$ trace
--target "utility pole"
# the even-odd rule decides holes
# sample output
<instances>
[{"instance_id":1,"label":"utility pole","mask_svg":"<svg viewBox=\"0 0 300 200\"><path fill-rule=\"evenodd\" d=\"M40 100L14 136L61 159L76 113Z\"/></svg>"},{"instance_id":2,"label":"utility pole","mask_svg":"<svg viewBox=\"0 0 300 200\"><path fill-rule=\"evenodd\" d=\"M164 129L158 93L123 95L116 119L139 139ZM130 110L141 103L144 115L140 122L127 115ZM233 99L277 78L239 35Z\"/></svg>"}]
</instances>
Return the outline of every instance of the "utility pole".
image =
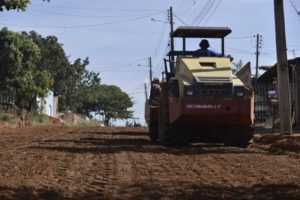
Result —
<instances>
[{"instance_id":1,"label":"utility pole","mask_svg":"<svg viewBox=\"0 0 300 200\"><path fill-rule=\"evenodd\" d=\"M260 46L260 37L261 37L258 33L256 36L256 74L255 79L256 77L255 82L257 82L258 74L258 68L259 58L260 50L259 52Z\"/></svg>"},{"instance_id":2,"label":"utility pole","mask_svg":"<svg viewBox=\"0 0 300 200\"><path fill-rule=\"evenodd\" d=\"M173 21L173 11L172 7L170 7L169 14L170 31L170 51L174 51L174 38L172 36L174 30L173 29L174 22ZM170 58L170 63L171 71L173 74L174 62L174 55L171 55Z\"/></svg>"},{"instance_id":3,"label":"utility pole","mask_svg":"<svg viewBox=\"0 0 300 200\"><path fill-rule=\"evenodd\" d=\"M286 43L285 28L284 15L283 0L274 0L275 25L276 35L277 59L277 66L278 88L279 106L280 128L280 133L283 134L287 133L292 135L291 114L290 97L289 76L289 72L288 68Z\"/></svg>"},{"instance_id":4,"label":"utility pole","mask_svg":"<svg viewBox=\"0 0 300 200\"><path fill-rule=\"evenodd\" d=\"M149 73L150 85L152 81L152 60L150 56L149 59Z\"/></svg>"},{"instance_id":5,"label":"utility pole","mask_svg":"<svg viewBox=\"0 0 300 200\"><path fill-rule=\"evenodd\" d=\"M174 22L173 21L173 10L171 6L170 8L170 21L169 19L170 25L170 36L172 36L174 30L173 29ZM171 37L171 51L174 51L174 39L175 38Z\"/></svg>"},{"instance_id":6,"label":"utility pole","mask_svg":"<svg viewBox=\"0 0 300 200\"><path fill-rule=\"evenodd\" d=\"M145 94L146 102L148 100L147 87L147 83L144 83Z\"/></svg>"},{"instance_id":7,"label":"utility pole","mask_svg":"<svg viewBox=\"0 0 300 200\"><path fill-rule=\"evenodd\" d=\"M293 56L293 58L296 58L296 50L295 49L291 49L293 50L289 50L292 52Z\"/></svg>"}]
</instances>

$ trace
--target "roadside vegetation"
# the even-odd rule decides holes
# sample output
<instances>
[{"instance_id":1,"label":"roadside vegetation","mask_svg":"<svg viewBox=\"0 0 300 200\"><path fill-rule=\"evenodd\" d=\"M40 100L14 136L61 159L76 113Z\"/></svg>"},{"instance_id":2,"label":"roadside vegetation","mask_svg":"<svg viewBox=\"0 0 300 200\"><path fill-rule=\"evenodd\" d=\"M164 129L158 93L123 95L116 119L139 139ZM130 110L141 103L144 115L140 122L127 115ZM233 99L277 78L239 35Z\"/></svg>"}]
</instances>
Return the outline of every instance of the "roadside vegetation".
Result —
<instances>
[{"instance_id":1,"label":"roadside vegetation","mask_svg":"<svg viewBox=\"0 0 300 200\"><path fill-rule=\"evenodd\" d=\"M37 97L46 97L49 90L53 91L54 95L59 97L59 112L72 112L84 115L92 118L97 114L102 115L105 124L109 124L112 119L126 119L132 117L132 112L128 110L133 104L132 99L116 85L106 85L101 83L100 74L87 69L89 62L89 58L81 59L79 58L74 61L70 61L63 48L63 44L59 43L58 39L54 36L43 37L34 31L18 33L11 31L4 27L0 32L0 48L1 52L0 59L0 94L2 92L14 94L16 106L22 111L33 112L37 111Z\"/></svg>"}]
</instances>

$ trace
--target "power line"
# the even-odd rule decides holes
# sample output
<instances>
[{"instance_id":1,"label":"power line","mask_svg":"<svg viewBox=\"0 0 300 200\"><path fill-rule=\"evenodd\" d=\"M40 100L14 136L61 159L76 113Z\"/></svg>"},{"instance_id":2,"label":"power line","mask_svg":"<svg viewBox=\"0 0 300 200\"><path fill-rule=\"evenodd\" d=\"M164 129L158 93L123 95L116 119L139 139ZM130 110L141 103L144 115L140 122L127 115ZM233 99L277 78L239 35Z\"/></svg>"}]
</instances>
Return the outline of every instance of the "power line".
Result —
<instances>
[{"instance_id":1,"label":"power line","mask_svg":"<svg viewBox=\"0 0 300 200\"><path fill-rule=\"evenodd\" d=\"M275 59L277 59L275 55L271 55L263 51L261 51L262 54L268 57Z\"/></svg>"},{"instance_id":2,"label":"power line","mask_svg":"<svg viewBox=\"0 0 300 200\"><path fill-rule=\"evenodd\" d=\"M58 12L47 11L43 10L35 9L29 9L32 11L41 13L46 14L56 15L61 16L73 17L84 18L116 18L133 17L137 17L142 15L132 15L128 16L127 14L127 16L121 15L81 15L69 14Z\"/></svg>"},{"instance_id":3,"label":"power line","mask_svg":"<svg viewBox=\"0 0 300 200\"><path fill-rule=\"evenodd\" d=\"M158 38L158 42L156 46L155 47L154 57L156 57L156 55L160 46L161 47L163 46L161 45L163 41L164 37L168 34L165 34L167 29L167 24L164 24L162 33L159 39Z\"/></svg>"},{"instance_id":4,"label":"power line","mask_svg":"<svg viewBox=\"0 0 300 200\"><path fill-rule=\"evenodd\" d=\"M177 16L178 15L173 14L181 23L187 26L187 22L186 24L182 19Z\"/></svg>"},{"instance_id":5,"label":"power line","mask_svg":"<svg viewBox=\"0 0 300 200\"><path fill-rule=\"evenodd\" d=\"M213 1L207 1L203 8L200 10L199 14L195 19L192 24L194 25L195 24L200 24L203 19L205 16L206 14L207 16L207 11L208 13L210 9L213 4L214 4L215 0L211 0Z\"/></svg>"},{"instance_id":6,"label":"power line","mask_svg":"<svg viewBox=\"0 0 300 200\"><path fill-rule=\"evenodd\" d=\"M197 1L197 4L199 5L194 4L194 6L192 7L194 7L193 11L191 11L189 15L186 17L189 19L191 19L191 17L192 17L196 14L198 13L201 8L201 6L203 2L203 0L199 1ZM190 21L192 20L188 20Z\"/></svg>"},{"instance_id":7,"label":"power line","mask_svg":"<svg viewBox=\"0 0 300 200\"><path fill-rule=\"evenodd\" d=\"M291 4L298 16L300 16L300 11L298 11L296 7L294 2L291 0L290 1Z\"/></svg>"},{"instance_id":8,"label":"power line","mask_svg":"<svg viewBox=\"0 0 300 200\"><path fill-rule=\"evenodd\" d=\"M66 6L57 6L44 4L39 6L37 5L30 5L30 7L39 7L39 9L42 5L42 7L46 7L62 9L80 10L86 10L90 11L92 10L96 11L117 12L143 12L148 11L146 12L158 11L158 9L142 9L144 8L129 9L121 8L123 9L107 8L100 8L88 7L84 7Z\"/></svg>"},{"instance_id":9,"label":"power line","mask_svg":"<svg viewBox=\"0 0 300 200\"><path fill-rule=\"evenodd\" d=\"M221 0L219 0L213 11L212 10L211 14L207 19L204 24L205 25L210 19L212 17L219 6L221 2Z\"/></svg>"},{"instance_id":10,"label":"power line","mask_svg":"<svg viewBox=\"0 0 300 200\"><path fill-rule=\"evenodd\" d=\"M146 58L140 58L129 60L125 60L117 62L105 63L97 63L93 65L106 65L110 66L115 65L131 65L136 62L139 61L145 61L149 58L144 57ZM125 62L127 63L124 63Z\"/></svg>"},{"instance_id":11,"label":"power line","mask_svg":"<svg viewBox=\"0 0 300 200\"><path fill-rule=\"evenodd\" d=\"M225 39L248 39L254 37L252 36L242 36L240 37L229 37Z\"/></svg>"},{"instance_id":12,"label":"power line","mask_svg":"<svg viewBox=\"0 0 300 200\"><path fill-rule=\"evenodd\" d=\"M194 25L198 19L200 16L201 18L201 16L203 13L206 7L209 3L210 2L206 2L204 6L201 8L201 4L199 4L197 9L196 10L200 9L198 16L197 14L192 23Z\"/></svg>"},{"instance_id":13,"label":"power line","mask_svg":"<svg viewBox=\"0 0 300 200\"><path fill-rule=\"evenodd\" d=\"M150 17L151 16L159 14L164 12L166 11L162 11L154 13L148 15L137 17L127 19L112 21L113 22L108 22L96 24L83 25L73 26L48 26L32 25L28 25L12 24L0 22L0 24L8 26L24 27L35 28L55 28L70 29L83 28L98 27L102 26L115 24L128 22L130 21L134 21Z\"/></svg>"},{"instance_id":14,"label":"power line","mask_svg":"<svg viewBox=\"0 0 300 200\"><path fill-rule=\"evenodd\" d=\"M236 51L238 52L236 53L242 53L251 54L255 54L253 52L247 51L242 49L229 47L228 46L225 48L230 49Z\"/></svg>"},{"instance_id":15,"label":"power line","mask_svg":"<svg viewBox=\"0 0 300 200\"><path fill-rule=\"evenodd\" d=\"M187 14L189 10L193 7L193 4L189 4L192 2L189 1L187 2L185 2L184 6L180 7L181 8L181 12L180 10L177 11L175 11L179 14L177 15L181 17Z\"/></svg>"},{"instance_id":16,"label":"power line","mask_svg":"<svg viewBox=\"0 0 300 200\"><path fill-rule=\"evenodd\" d=\"M215 0L214 0L210 1L210 3L208 9L206 9L206 11L202 17L201 19L200 17L200 22L199 20L197 24L199 24L203 21L210 11L215 3Z\"/></svg>"}]
</instances>

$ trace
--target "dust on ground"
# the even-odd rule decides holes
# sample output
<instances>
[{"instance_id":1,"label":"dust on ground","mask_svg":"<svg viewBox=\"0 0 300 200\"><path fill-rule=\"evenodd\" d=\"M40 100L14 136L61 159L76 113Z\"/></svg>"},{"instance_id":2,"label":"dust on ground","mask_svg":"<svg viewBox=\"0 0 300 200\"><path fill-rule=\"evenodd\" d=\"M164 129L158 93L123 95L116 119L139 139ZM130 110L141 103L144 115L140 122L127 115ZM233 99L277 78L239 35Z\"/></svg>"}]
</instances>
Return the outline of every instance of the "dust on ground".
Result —
<instances>
[{"instance_id":1,"label":"dust on ground","mask_svg":"<svg viewBox=\"0 0 300 200\"><path fill-rule=\"evenodd\" d=\"M0 199L31 199L36 200L45 199L135 199L273 199L300 199L300 159L296 156L292 156L285 150L278 153L262 147L268 144L258 142L246 148L226 147L221 144L205 144L199 143L184 147L165 147L148 139L146 128L106 128L100 127L88 128L72 128L65 126L48 125L50 126L29 127L20 129L0 129ZM276 140L267 145L272 145L281 140Z\"/></svg>"}]
</instances>

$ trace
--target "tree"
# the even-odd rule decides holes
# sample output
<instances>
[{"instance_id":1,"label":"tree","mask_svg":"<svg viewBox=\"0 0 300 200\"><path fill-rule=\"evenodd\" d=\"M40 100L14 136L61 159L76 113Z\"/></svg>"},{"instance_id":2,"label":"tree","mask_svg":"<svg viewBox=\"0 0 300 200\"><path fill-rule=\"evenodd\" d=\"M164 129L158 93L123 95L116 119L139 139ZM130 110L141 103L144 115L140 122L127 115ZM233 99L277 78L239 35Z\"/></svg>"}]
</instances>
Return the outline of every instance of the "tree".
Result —
<instances>
[{"instance_id":1,"label":"tree","mask_svg":"<svg viewBox=\"0 0 300 200\"><path fill-rule=\"evenodd\" d=\"M104 122L107 126L109 124L111 119L127 119L132 117L132 111L128 111L128 108L132 107L133 103L130 97L118 87L113 85L100 85L100 86L97 92L99 96L98 95L97 106L97 113L103 116L104 120Z\"/></svg>"},{"instance_id":2,"label":"tree","mask_svg":"<svg viewBox=\"0 0 300 200\"><path fill-rule=\"evenodd\" d=\"M0 48L1 52L0 57L0 81L1 89L15 94L16 98L16 104L19 108L23 108L30 109L35 101L37 95L41 97L45 97L48 93L48 89L52 83L52 79L49 73L38 66L40 58L40 50L38 46L28 37L25 34L12 32L5 28L0 31Z\"/></svg>"},{"instance_id":3,"label":"tree","mask_svg":"<svg viewBox=\"0 0 300 200\"><path fill-rule=\"evenodd\" d=\"M235 67L234 71L233 69L234 73L235 73L239 71L243 66L244 65L242 60L240 59L237 63L233 63L233 64Z\"/></svg>"},{"instance_id":4,"label":"tree","mask_svg":"<svg viewBox=\"0 0 300 200\"><path fill-rule=\"evenodd\" d=\"M54 92L54 96L62 95L67 91L68 87L67 83L73 82L69 80L73 78L74 71L72 74L72 67L67 57L63 48L63 44L59 43L57 37L53 36L48 36L45 38L33 31L28 34L25 31L24 34L26 34L40 47L41 51L41 58L39 64L42 68L48 71L51 75L53 79L53 85L49 89Z\"/></svg>"},{"instance_id":5,"label":"tree","mask_svg":"<svg viewBox=\"0 0 300 200\"><path fill-rule=\"evenodd\" d=\"M84 78L79 88L79 97L76 99L80 100L80 104L77 108L77 112L85 115L91 118L93 117L92 113L95 113L97 110L97 106L98 94L97 92L100 87L100 80L99 73L96 73L92 71L86 71Z\"/></svg>"},{"instance_id":6,"label":"tree","mask_svg":"<svg viewBox=\"0 0 300 200\"><path fill-rule=\"evenodd\" d=\"M74 112L78 112L78 111L81 106L82 102L82 98L83 98L87 95L84 91L84 86L86 74L88 73L86 67L89 63L88 58L84 59L86 60L81 61L81 59L79 59L75 60L73 64L70 64L66 70L68 75L64 81L64 87L62 91L61 90L59 109L62 110L69 110ZM100 82L100 77L99 80Z\"/></svg>"},{"instance_id":7,"label":"tree","mask_svg":"<svg viewBox=\"0 0 300 200\"><path fill-rule=\"evenodd\" d=\"M23 11L25 10L27 6L30 2L30 0L0 0L0 11L3 11L4 9L9 10L15 10L15 9ZM51 0L47 0L48 2ZM44 1L46 0L42 0Z\"/></svg>"}]
</instances>

